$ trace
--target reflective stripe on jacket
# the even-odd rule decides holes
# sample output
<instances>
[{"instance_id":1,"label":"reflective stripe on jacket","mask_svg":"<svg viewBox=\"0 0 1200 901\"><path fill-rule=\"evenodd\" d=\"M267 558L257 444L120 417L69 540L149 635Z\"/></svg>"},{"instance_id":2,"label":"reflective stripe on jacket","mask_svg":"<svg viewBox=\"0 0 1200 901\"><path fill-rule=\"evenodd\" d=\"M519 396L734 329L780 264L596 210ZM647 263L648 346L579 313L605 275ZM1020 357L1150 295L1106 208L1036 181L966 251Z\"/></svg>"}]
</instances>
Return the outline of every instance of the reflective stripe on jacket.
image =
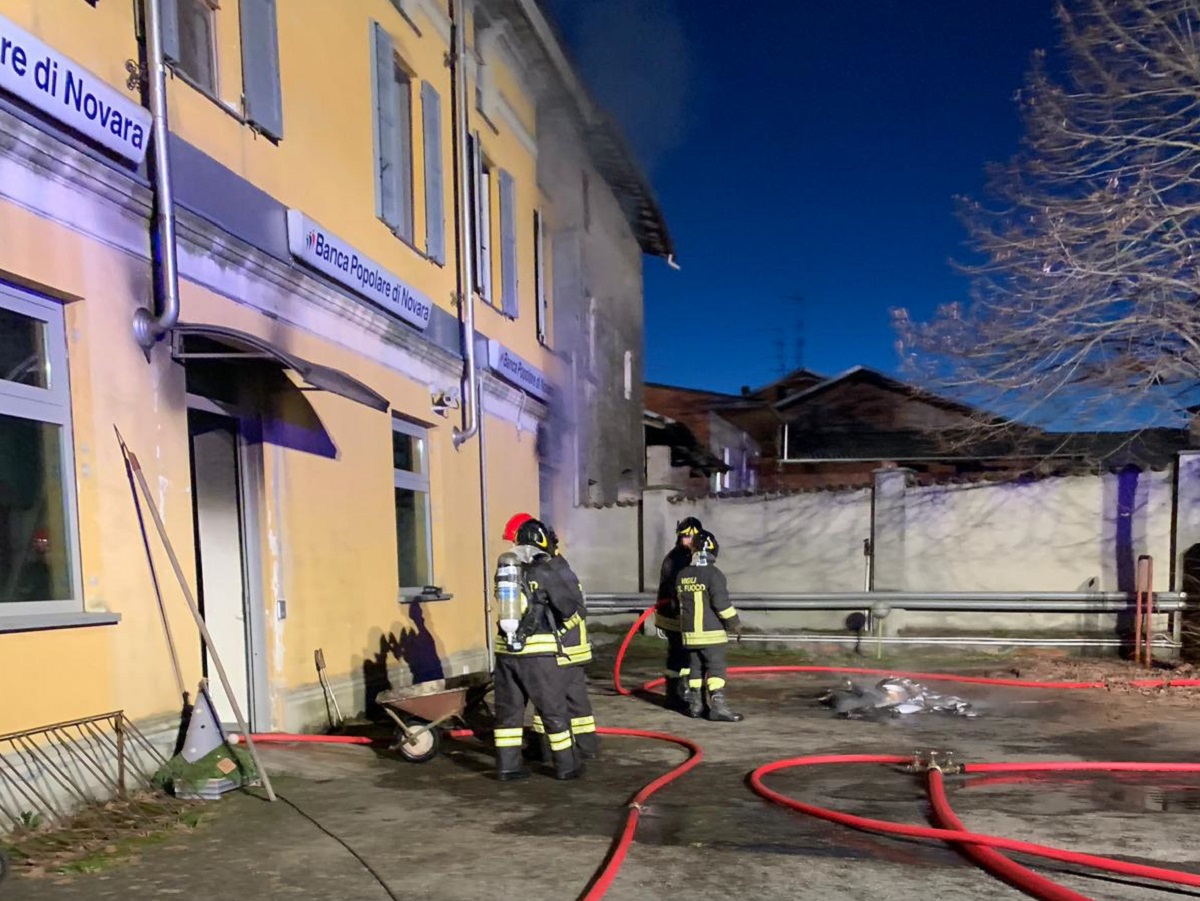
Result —
<instances>
[{"instance_id":1,"label":"reflective stripe on jacket","mask_svg":"<svg viewBox=\"0 0 1200 901\"><path fill-rule=\"evenodd\" d=\"M524 645L519 651L510 650L505 643L504 634L497 626L498 636L495 647L495 654L513 656L558 655L562 652L561 636L563 632L563 624L580 614L580 603L550 562L550 558L544 554L522 567L524 589L521 594L521 611L523 616L529 606L529 595L544 590L548 599L538 622L534 623L534 632L526 638Z\"/></svg>"},{"instance_id":2,"label":"reflective stripe on jacket","mask_svg":"<svg viewBox=\"0 0 1200 901\"><path fill-rule=\"evenodd\" d=\"M566 559L561 554L556 554L551 557L549 564L561 581L564 588L572 591L572 598L578 611L563 622L560 637L562 651L558 663L563 666L581 665L590 662L593 658L592 647L588 638L586 619L586 597L579 580Z\"/></svg>"}]
</instances>

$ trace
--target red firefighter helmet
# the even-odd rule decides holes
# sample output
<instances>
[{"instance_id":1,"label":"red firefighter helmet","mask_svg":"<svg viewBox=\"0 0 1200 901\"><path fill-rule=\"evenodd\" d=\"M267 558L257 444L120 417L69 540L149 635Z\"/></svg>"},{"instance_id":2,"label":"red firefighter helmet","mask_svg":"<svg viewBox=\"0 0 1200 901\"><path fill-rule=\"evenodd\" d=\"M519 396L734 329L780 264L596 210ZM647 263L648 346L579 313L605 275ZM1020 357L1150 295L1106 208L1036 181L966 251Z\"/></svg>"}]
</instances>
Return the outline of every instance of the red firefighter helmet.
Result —
<instances>
[{"instance_id":1,"label":"red firefighter helmet","mask_svg":"<svg viewBox=\"0 0 1200 901\"><path fill-rule=\"evenodd\" d=\"M511 542L516 540L518 532L524 524L534 519L532 515L523 512L516 514L510 518L505 527L503 535L503 540Z\"/></svg>"}]
</instances>

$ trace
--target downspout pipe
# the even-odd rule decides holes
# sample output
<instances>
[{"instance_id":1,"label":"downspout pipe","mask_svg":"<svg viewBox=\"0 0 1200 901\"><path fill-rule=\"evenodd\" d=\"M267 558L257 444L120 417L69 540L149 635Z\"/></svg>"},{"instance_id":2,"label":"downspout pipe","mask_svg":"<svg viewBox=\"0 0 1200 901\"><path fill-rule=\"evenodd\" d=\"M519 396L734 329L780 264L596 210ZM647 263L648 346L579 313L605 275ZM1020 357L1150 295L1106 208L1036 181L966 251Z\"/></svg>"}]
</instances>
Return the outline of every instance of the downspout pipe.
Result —
<instances>
[{"instance_id":1,"label":"downspout pipe","mask_svg":"<svg viewBox=\"0 0 1200 901\"><path fill-rule=\"evenodd\" d=\"M468 0L450 0L449 7L453 38L453 51L451 55L452 95L455 124L456 219L458 278L458 293L462 318L462 347L465 364L463 377L464 399L462 407L462 426L454 429L451 437L456 450L479 433L478 378L475 348L474 260L471 239L471 218L469 212L471 169L467 151L468 137L466 66L466 14Z\"/></svg>"},{"instance_id":2,"label":"downspout pipe","mask_svg":"<svg viewBox=\"0 0 1200 901\"><path fill-rule=\"evenodd\" d=\"M134 315L133 329L136 340L147 351L178 323L180 311L179 285L174 202L170 169L166 85L166 66L164 56L161 6L162 0L143 0L146 37L146 52L148 71L148 103L151 114L151 130L153 149L153 185L155 200L155 244L152 255L161 310L157 316L150 310L139 308Z\"/></svg>"},{"instance_id":3,"label":"downspout pipe","mask_svg":"<svg viewBox=\"0 0 1200 901\"><path fill-rule=\"evenodd\" d=\"M457 287L462 319L462 350L464 359L462 425L453 429L452 440L455 450L478 435L479 442L480 527L481 531L484 632L488 672L494 668L494 632L491 615L491 562L489 558L486 447L481 429L481 391L475 351L474 252L471 239L470 199L473 168L467 152L469 135L466 54L467 0L448 0L452 32L450 62L452 85L451 99L454 123Z\"/></svg>"}]
</instances>

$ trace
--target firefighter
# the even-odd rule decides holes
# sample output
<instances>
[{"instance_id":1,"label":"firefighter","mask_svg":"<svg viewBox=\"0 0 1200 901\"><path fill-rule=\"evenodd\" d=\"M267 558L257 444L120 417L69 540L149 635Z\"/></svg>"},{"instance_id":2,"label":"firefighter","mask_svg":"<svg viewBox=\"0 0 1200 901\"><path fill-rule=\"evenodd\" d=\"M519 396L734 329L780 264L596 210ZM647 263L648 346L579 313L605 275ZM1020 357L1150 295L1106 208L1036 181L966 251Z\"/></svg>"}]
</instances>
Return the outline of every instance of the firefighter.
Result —
<instances>
[{"instance_id":1,"label":"firefighter","mask_svg":"<svg viewBox=\"0 0 1200 901\"><path fill-rule=\"evenodd\" d=\"M679 603L682 641L689 653L689 680L691 693L688 715L697 719L705 714L705 688L707 692L708 719L721 722L737 722L743 719L741 714L733 713L728 707L725 695L728 633L741 634L740 616L730 602L724 575L715 563L719 550L718 542L711 533L703 531L693 539L694 552L691 563L679 573L676 588Z\"/></svg>"},{"instance_id":2,"label":"firefighter","mask_svg":"<svg viewBox=\"0 0 1200 901\"><path fill-rule=\"evenodd\" d=\"M582 774L583 766L572 739L565 687L567 669L559 666L560 637L565 631L565 624L580 613L574 591L551 564L548 541L541 547L530 529L515 537L514 550L501 555L496 576L496 589L500 612L494 679L495 695L495 738L498 778L502 781L527 777L522 760L525 708L531 700L545 730L555 777L560 780L574 779Z\"/></svg>"},{"instance_id":3,"label":"firefighter","mask_svg":"<svg viewBox=\"0 0 1200 901\"><path fill-rule=\"evenodd\" d=\"M679 573L691 563L693 539L704 529L699 519L688 516L676 524L676 544L662 562L656 606L655 626L666 635L667 653L664 674L666 680L665 695L667 708L686 713L690 707L689 654L682 641L678 598L676 594L676 585Z\"/></svg>"},{"instance_id":4,"label":"firefighter","mask_svg":"<svg viewBox=\"0 0 1200 901\"><path fill-rule=\"evenodd\" d=\"M598 739L595 721L589 698L585 667L592 659L592 647L587 636L586 615L586 600L580 581L561 552L558 538L553 529L525 512L511 518L505 529L504 539L518 543L531 543L537 547L548 548L551 557L550 564L560 576L564 585L573 588L574 601L578 606L578 612L564 623L564 633L560 636L561 652L558 662L564 669L566 699L572 735L579 754L586 759L594 759L598 753ZM527 750L531 759L548 758L544 724L540 716L534 715L532 727L539 740Z\"/></svg>"}]
</instances>

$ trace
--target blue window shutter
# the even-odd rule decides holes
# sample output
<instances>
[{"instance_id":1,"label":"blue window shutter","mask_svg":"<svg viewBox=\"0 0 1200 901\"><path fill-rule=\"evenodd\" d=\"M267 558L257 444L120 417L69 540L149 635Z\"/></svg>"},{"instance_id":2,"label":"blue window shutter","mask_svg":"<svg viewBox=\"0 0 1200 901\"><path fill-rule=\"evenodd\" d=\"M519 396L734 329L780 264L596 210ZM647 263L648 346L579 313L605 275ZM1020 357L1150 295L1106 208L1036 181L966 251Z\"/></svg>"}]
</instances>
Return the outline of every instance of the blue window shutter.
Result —
<instances>
[{"instance_id":1,"label":"blue window shutter","mask_svg":"<svg viewBox=\"0 0 1200 901\"><path fill-rule=\"evenodd\" d=\"M443 164L442 153L442 122L439 94L429 82L423 82L421 92L423 127L425 201L426 215L426 254L440 265L446 262Z\"/></svg>"},{"instance_id":2,"label":"blue window shutter","mask_svg":"<svg viewBox=\"0 0 1200 901\"><path fill-rule=\"evenodd\" d=\"M515 185L511 174L504 170L500 170L499 179L501 242L501 296L503 313L516 319L519 311L518 294L516 230L516 198Z\"/></svg>"},{"instance_id":3,"label":"blue window shutter","mask_svg":"<svg viewBox=\"0 0 1200 901\"><path fill-rule=\"evenodd\" d=\"M400 226L401 217L397 178L398 136L398 90L395 78L395 59L392 38L378 22L372 22L372 80L374 107L375 164L376 184L376 215L394 230Z\"/></svg>"},{"instance_id":4,"label":"blue window shutter","mask_svg":"<svg viewBox=\"0 0 1200 901\"><path fill-rule=\"evenodd\" d=\"M160 5L160 17L162 29L163 52L165 57L171 61L178 62L181 56L180 37L178 15L178 0L163 0ZM148 23L142 27L148 27Z\"/></svg>"},{"instance_id":5,"label":"blue window shutter","mask_svg":"<svg viewBox=\"0 0 1200 901\"><path fill-rule=\"evenodd\" d=\"M277 140L283 138L283 120L276 11L276 0L239 0L243 79L246 113L248 120L265 134Z\"/></svg>"}]
</instances>

